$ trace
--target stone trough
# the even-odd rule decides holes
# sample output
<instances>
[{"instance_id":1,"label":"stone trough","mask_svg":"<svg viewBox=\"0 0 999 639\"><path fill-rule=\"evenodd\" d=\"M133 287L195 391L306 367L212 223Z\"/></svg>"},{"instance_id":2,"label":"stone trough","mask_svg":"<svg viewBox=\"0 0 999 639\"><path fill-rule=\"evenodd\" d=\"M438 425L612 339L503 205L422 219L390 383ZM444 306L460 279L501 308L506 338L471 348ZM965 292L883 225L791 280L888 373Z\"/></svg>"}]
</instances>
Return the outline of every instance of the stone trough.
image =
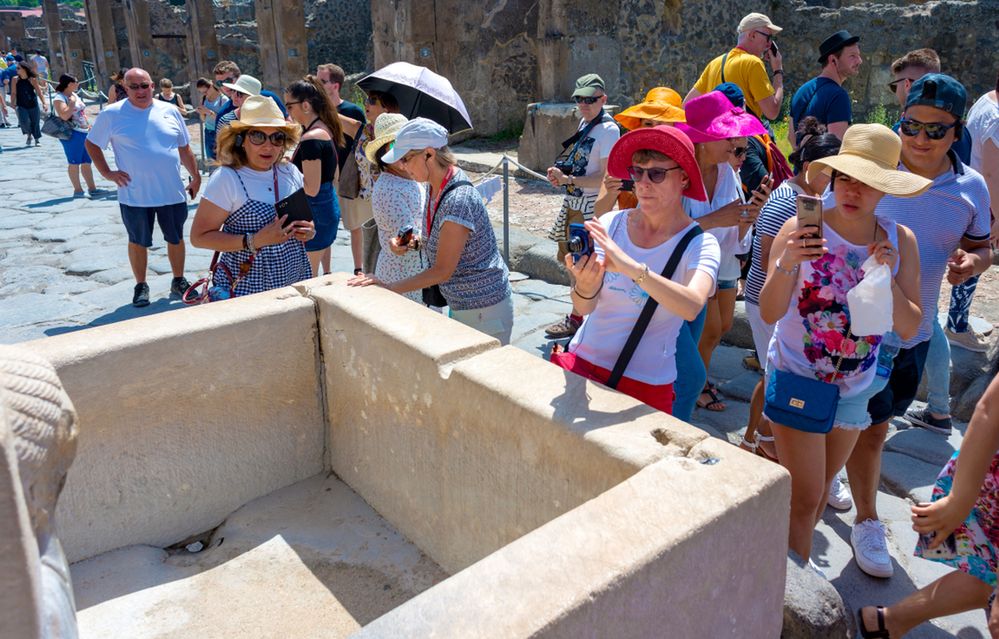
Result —
<instances>
[{"instance_id":1,"label":"stone trough","mask_svg":"<svg viewBox=\"0 0 999 639\"><path fill-rule=\"evenodd\" d=\"M259 295L110 325L23 344L23 348L51 363L78 413L78 449L57 509L58 533L71 566L80 637L652 637L777 637L781 632L790 480L784 471L690 426L380 289L349 289L340 274ZM2 627L15 599L0 595L0 636L19 637L26 626ZM0 575L31 573L16 554L0 556ZM0 506L19 495L0 473ZM0 454L5 448L0 416Z\"/></svg>"}]
</instances>

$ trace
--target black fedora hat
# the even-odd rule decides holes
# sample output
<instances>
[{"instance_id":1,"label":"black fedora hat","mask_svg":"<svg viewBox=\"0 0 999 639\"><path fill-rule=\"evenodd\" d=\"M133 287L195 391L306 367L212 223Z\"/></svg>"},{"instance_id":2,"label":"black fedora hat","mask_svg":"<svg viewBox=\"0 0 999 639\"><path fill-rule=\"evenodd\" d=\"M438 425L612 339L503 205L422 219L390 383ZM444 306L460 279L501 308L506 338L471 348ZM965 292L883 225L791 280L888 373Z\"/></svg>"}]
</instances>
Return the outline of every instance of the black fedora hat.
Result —
<instances>
[{"instance_id":1,"label":"black fedora hat","mask_svg":"<svg viewBox=\"0 0 999 639\"><path fill-rule=\"evenodd\" d=\"M860 37L851 35L847 30L842 30L835 33L822 42L819 48L819 55L818 62L822 65L828 55L836 53L845 47L855 44L860 41Z\"/></svg>"}]
</instances>

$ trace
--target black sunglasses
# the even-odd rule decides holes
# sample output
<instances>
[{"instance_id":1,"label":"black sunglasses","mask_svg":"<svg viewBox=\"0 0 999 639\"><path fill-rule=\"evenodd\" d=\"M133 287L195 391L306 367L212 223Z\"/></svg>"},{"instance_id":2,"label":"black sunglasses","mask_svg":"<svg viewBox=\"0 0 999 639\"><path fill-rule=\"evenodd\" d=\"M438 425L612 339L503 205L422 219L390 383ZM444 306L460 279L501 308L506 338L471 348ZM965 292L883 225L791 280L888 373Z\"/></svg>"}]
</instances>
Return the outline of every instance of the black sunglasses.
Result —
<instances>
[{"instance_id":1,"label":"black sunglasses","mask_svg":"<svg viewBox=\"0 0 999 639\"><path fill-rule=\"evenodd\" d=\"M945 137L948 131L956 126L957 122L951 124L933 123L925 123L909 118L900 120L899 130L905 135L911 137L916 137L920 131L924 131L930 140L939 140Z\"/></svg>"},{"instance_id":2,"label":"black sunglasses","mask_svg":"<svg viewBox=\"0 0 999 639\"><path fill-rule=\"evenodd\" d=\"M743 156L747 151L747 147L742 146L738 147L734 147L732 152L735 158L739 158Z\"/></svg>"},{"instance_id":3,"label":"black sunglasses","mask_svg":"<svg viewBox=\"0 0 999 639\"><path fill-rule=\"evenodd\" d=\"M154 85L151 83L142 83L138 84L127 84L127 88L131 90L143 90L148 89Z\"/></svg>"},{"instance_id":4,"label":"black sunglasses","mask_svg":"<svg viewBox=\"0 0 999 639\"><path fill-rule=\"evenodd\" d=\"M272 144L276 146L284 146L287 138L286 134L280 131L272 133L270 135L258 130L251 130L245 135L252 145L258 146L264 144L265 141L269 139Z\"/></svg>"},{"instance_id":5,"label":"black sunglasses","mask_svg":"<svg viewBox=\"0 0 999 639\"><path fill-rule=\"evenodd\" d=\"M603 95L593 96L588 97L580 96L574 96L574 101L578 104L582 103L584 104L591 105L597 102Z\"/></svg>"},{"instance_id":6,"label":"black sunglasses","mask_svg":"<svg viewBox=\"0 0 999 639\"><path fill-rule=\"evenodd\" d=\"M907 82L914 82L914 80L909 78L899 78L888 83L887 85L888 89L892 94L896 94L897 87L900 83Z\"/></svg>"},{"instance_id":7,"label":"black sunglasses","mask_svg":"<svg viewBox=\"0 0 999 639\"><path fill-rule=\"evenodd\" d=\"M378 104L379 102L378 98L376 97L371 96L367 96L365 100L365 103L373 106Z\"/></svg>"},{"instance_id":8,"label":"black sunglasses","mask_svg":"<svg viewBox=\"0 0 999 639\"><path fill-rule=\"evenodd\" d=\"M762 31L756 30L755 33L762 35L766 38L768 42L772 41L774 36L768 32L764 32Z\"/></svg>"},{"instance_id":9,"label":"black sunglasses","mask_svg":"<svg viewBox=\"0 0 999 639\"><path fill-rule=\"evenodd\" d=\"M682 168L679 166L668 168L662 168L656 167L647 169L635 166L631 166L626 169L634 182L640 182L643 176L647 174L651 182L657 184L662 183L670 171L676 170Z\"/></svg>"}]
</instances>

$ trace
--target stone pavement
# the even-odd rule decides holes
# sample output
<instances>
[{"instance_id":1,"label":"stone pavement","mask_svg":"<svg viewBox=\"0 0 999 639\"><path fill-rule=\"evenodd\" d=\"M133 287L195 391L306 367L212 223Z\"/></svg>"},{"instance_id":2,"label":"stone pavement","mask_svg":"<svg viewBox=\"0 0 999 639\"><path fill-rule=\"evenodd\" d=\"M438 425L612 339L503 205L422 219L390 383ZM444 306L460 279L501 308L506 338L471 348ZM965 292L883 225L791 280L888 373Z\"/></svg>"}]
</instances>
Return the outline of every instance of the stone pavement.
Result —
<instances>
[{"instance_id":1,"label":"stone pavement","mask_svg":"<svg viewBox=\"0 0 999 639\"><path fill-rule=\"evenodd\" d=\"M95 199L72 199L61 144L45 136L40 148L25 148L18 129L0 129L3 169L0 173L0 328L0 343L13 343L182 308L180 301L169 299L170 270L162 237L155 231L149 262L152 305L141 310L131 307L133 280L127 263L126 238L114 192ZM890 580L876 580L858 572L849 545L850 513L838 514L828 511L817 532L814 558L844 598L849 610L861 605L894 602L946 572L946 568L910 556L916 537L909 527L907 499L926 500L939 468L960 444L965 423L948 439L895 421L885 453L882 492L879 498L883 519L889 524L897 574ZM570 310L567 287L516 273L512 274L516 312L513 345L540 356L550 348L542 329ZM698 410L692 421L715 435L737 443L748 417L748 396L758 377L740 365L746 350L723 345L713 358L711 373L727 399L728 409L720 413ZM983 613L973 611L921 627L908 636L920 638L989 636ZM208 268L211 252L188 247L187 277L192 281ZM348 234L341 231L334 247L333 270L351 270ZM746 553L757 543L780 543L784 540L747 540ZM192 218L197 201L190 203ZM111 186L99 179L99 187Z\"/></svg>"}]
</instances>

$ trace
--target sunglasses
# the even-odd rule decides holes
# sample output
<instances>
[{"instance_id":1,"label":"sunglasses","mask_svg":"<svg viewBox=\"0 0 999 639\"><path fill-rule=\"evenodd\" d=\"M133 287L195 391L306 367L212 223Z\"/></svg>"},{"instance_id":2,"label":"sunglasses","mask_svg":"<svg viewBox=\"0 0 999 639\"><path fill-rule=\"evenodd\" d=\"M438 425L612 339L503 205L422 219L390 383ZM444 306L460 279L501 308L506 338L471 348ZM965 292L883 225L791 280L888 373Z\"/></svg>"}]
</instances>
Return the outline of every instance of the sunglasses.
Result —
<instances>
[{"instance_id":1,"label":"sunglasses","mask_svg":"<svg viewBox=\"0 0 999 639\"><path fill-rule=\"evenodd\" d=\"M377 97L370 96L366 96L365 103L373 106L379 104L379 101Z\"/></svg>"},{"instance_id":2,"label":"sunglasses","mask_svg":"<svg viewBox=\"0 0 999 639\"><path fill-rule=\"evenodd\" d=\"M662 168L656 167L647 169L635 166L630 166L627 170L633 181L637 183L641 181L643 176L647 174L651 182L657 184L662 183L670 171L676 170L682 168L679 166L668 168Z\"/></svg>"},{"instance_id":3,"label":"sunglasses","mask_svg":"<svg viewBox=\"0 0 999 639\"><path fill-rule=\"evenodd\" d=\"M738 147L734 147L732 151L735 158L739 158L743 156L747 151L747 147L742 146Z\"/></svg>"},{"instance_id":4,"label":"sunglasses","mask_svg":"<svg viewBox=\"0 0 999 639\"><path fill-rule=\"evenodd\" d=\"M906 118L901 120L899 130L905 135L911 137L916 137L920 131L924 131L930 140L939 140L945 137L948 131L956 126L957 122L951 124L933 123L925 123L915 120Z\"/></svg>"},{"instance_id":5,"label":"sunglasses","mask_svg":"<svg viewBox=\"0 0 999 639\"><path fill-rule=\"evenodd\" d=\"M287 101L289 102L285 102L285 106L288 107L295 105L301 104L303 102L299 101Z\"/></svg>"},{"instance_id":6,"label":"sunglasses","mask_svg":"<svg viewBox=\"0 0 999 639\"><path fill-rule=\"evenodd\" d=\"M144 90L148 89L154 85L151 83L142 83L138 84L127 84L127 88L131 90Z\"/></svg>"},{"instance_id":7,"label":"sunglasses","mask_svg":"<svg viewBox=\"0 0 999 639\"><path fill-rule=\"evenodd\" d=\"M598 96L592 96L588 97L578 96L574 96L574 100L576 104L584 104L591 105L597 102L601 98L605 96L600 95Z\"/></svg>"},{"instance_id":8,"label":"sunglasses","mask_svg":"<svg viewBox=\"0 0 999 639\"><path fill-rule=\"evenodd\" d=\"M256 146L262 145L265 141L269 140L273 146L284 146L287 138L286 134L280 131L272 133L270 135L258 130L251 130L246 135L247 140L252 144Z\"/></svg>"},{"instance_id":9,"label":"sunglasses","mask_svg":"<svg viewBox=\"0 0 999 639\"><path fill-rule=\"evenodd\" d=\"M773 35L767 32L757 30L754 32L763 36L767 39L768 42L772 41L773 37Z\"/></svg>"},{"instance_id":10,"label":"sunglasses","mask_svg":"<svg viewBox=\"0 0 999 639\"><path fill-rule=\"evenodd\" d=\"M888 83L887 86L888 90L893 94L895 94L897 90L897 86L901 83L906 82L914 82L914 80L909 78L899 78Z\"/></svg>"}]
</instances>

